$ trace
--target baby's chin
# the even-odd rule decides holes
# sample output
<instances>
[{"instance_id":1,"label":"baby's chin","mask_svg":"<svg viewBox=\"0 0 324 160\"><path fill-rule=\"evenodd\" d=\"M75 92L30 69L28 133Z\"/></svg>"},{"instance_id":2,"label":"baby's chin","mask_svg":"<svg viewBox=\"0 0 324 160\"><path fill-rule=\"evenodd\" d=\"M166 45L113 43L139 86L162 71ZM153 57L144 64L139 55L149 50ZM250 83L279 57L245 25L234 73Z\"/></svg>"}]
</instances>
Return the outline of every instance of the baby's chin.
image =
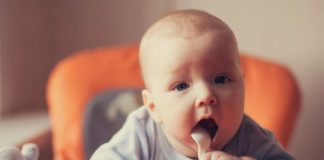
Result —
<instances>
[{"instance_id":1,"label":"baby's chin","mask_svg":"<svg viewBox=\"0 0 324 160\"><path fill-rule=\"evenodd\" d=\"M173 136L164 131L165 134L170 144L173 148L174 149L179 153L187 157L196 157L197 155L197 151L195 142L192 139L190 135L182 137L176 137L176 135L173 135Z\"/></svg>"},{"instance_id":2,"label":"baby's chin","mask_svg":"<svg viewBox=\"0 0 324 160\"><path fill-rule=\"evenodd\" d=\"M196 144L195 141L192 140L191 137L187 139L186 138L185 142L182 143L182 148L178 148L177 150L182 154L188 157L194 158L192 157L197 157L197 155L198 149Z\"/></svg>"},{"instance_id":3,"label":"baby's chin","mask_svg":"<svg viewBox=\"0 0 324 160\"><path fill-rule=\"evenodd\" d=\"M198 150L195 145L196 144L191 144L193 145L188 146L190 145L186 145L187 149L179 152L181 153L181 154L187 157L192 158L193 158L193 159L198 157Z\"/></svg>"},{"instance_id":4,"label":"baby's chin","mask_svg":"<svg viewBox=\"0 0 324 160\"><path fill-rule=\"evenodd\" d=\"M176 151L181 154L187 157L194 159L198 157L198 149L196 144L191 138L189 139L183 140L181 141L171 142L171 144ZM225 145L219 142L215 141L213 141L208 151L216 151L221 149L221 148Z\"/></svg>"}]
</instances>

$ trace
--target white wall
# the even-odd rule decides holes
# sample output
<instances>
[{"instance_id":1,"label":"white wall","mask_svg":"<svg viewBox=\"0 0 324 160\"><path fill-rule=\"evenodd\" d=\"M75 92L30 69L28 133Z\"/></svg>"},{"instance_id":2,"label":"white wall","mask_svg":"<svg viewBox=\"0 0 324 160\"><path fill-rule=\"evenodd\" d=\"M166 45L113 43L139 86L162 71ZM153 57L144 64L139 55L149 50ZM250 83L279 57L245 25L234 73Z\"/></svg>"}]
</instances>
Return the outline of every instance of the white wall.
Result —
<instances>
[{"instance_id":1,"label":"white wall","mask_svg":"<svg viewBox=\"0 0 324 160\"><path fill-rule=\"evenodd\" d=\"M51 55L48 40L49 35L48 18L48 7L47 2L41 0L19 1L1 0L0 3L0 71L0 117L7 112L19 109L41 108L45 108L45 103L44 88L46 81L48 72L50 69Z\"/></svg>"},{"instance_id":2,"label":"white wall","mask_svg":"<svg viewBox=\"0 0 324 160\"><path fill-rule=\"evenodd\" d=\"M139 0L141 1L126 0L119 1L103 0L81 1L75 0L70 1L51 1L51 9L52 39L53 51L56 56L63 57L77 50L99 46L120 44L123 43L130 43L137 42L149 24L165 11L165 2L163 1Z\"/></svg>"},{"instance_id":3,"label":"white wall","mask_svg":"<svg viewBox=\"0 0 324 160\"><path fill-rule=\"evenodd\" d=\"M99 0L86 1L80 0L62 1L40 0L31 0L27 1L15 0L0 0L0 88L0 118L5 114L18 110L24 110L32 108L46 108L45 96L46 82L52 68L60 59L79 50L107 45L114 45L124 43L132 43L138 41L149 24L165 11L165 3L162 1L158 2L154 2L150 0L132 1L121 1Z\"/></svg>"},{"instance_id":4,"label":"white wall","mask_svg":"<svg viewBox=\"0 0 324 160\"><path fill-rule=\"evenodd\" d=\"M300 85L302 93L302 109L289 150L298 159L323 159L324 140L322 137L324 133L323 117L324 113L324 103L323 99L324 91L324 85L321 83L324 78L324 13L324 1L316 0L288 0L282 1L278 0L266 1L252 0L236 1L230 0L224 1L216 0L207 0L203 1L189 0L184 1L176 0L172 2L171 10L176 9L193 8L205 10L219 17L229 24L234 31L237 37L240 49L257 56L271 59L282 63L289 67L296 77Z\"/></svg>"}]
</instances>

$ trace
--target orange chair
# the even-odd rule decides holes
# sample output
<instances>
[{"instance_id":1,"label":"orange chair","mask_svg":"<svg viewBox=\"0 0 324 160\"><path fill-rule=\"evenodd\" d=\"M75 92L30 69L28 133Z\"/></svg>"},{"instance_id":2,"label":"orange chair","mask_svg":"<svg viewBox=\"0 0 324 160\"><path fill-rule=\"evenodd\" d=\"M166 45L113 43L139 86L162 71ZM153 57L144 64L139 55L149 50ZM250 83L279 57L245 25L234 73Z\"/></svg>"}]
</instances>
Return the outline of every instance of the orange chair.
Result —
<instances>
[{"instance_id":1,"label":"orange chair","mask_svg":"<svg viewBox=\"0 0 324 160\"><path fill-rule=\"evenodd\" d=\"M143 87L138 60L138 44L134 44L115 47L100 48L82 51L72 55L62 60L56 65L49 78L47 88L47 99L52 126L54 158L58 160L79 160L84 159L84 149L82 135L83 124L82 123L85 107L89 100L98 93L106 90L131 87L132 88ZM250 56L241 54L241 65L245 74L246 91L245 112L258 122L262 126L272 131L277 137L284 147L288 145L300 107L300 96L297 84L294 78L287 68L275 63L263 60Z\"/></svg>"}]
</instances>

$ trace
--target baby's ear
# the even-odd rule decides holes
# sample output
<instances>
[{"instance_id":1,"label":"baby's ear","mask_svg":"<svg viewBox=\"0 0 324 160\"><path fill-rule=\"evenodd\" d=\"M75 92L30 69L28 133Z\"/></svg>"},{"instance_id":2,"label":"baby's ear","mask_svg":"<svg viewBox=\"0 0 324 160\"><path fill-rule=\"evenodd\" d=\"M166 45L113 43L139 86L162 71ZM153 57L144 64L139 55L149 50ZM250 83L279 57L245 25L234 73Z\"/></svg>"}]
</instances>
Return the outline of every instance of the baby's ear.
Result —
<instances>
[{"instance_id":1,"label":"baby's ear","mask_svg":"<svg viewBox=\"0 0 324 160\"><path fill-rule=\"evenodd\" d=\"M150 91L146 89L145 88L142 92L142 97L144 105L147 109L150 115L153 119L153 120L157 122L161 122L161 120L158 110L155 105L153 100L152 95Z\"/></svg>"}]
</instances>

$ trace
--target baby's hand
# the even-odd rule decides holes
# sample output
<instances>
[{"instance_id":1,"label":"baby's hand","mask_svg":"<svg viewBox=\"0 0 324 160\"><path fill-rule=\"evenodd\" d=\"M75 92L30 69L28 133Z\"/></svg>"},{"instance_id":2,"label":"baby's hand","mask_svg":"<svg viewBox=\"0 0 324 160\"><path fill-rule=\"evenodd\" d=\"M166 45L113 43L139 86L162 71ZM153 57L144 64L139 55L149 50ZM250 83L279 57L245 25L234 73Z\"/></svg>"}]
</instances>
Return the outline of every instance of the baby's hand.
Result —
<instances>
[{"instance_id":1,"label":"baby's hand","mask_svg":"<svg viewBox=\"0 0 324 160\"><path fill-rule=\"evenodd\" d=\"M201 160L257 160L255 159L254 158L245 156L241 157L236 157L227 153L220 151L211 151L213 152L208 152L201 154L200 158L198 159Z\"/></svg>"}]
</instances>

